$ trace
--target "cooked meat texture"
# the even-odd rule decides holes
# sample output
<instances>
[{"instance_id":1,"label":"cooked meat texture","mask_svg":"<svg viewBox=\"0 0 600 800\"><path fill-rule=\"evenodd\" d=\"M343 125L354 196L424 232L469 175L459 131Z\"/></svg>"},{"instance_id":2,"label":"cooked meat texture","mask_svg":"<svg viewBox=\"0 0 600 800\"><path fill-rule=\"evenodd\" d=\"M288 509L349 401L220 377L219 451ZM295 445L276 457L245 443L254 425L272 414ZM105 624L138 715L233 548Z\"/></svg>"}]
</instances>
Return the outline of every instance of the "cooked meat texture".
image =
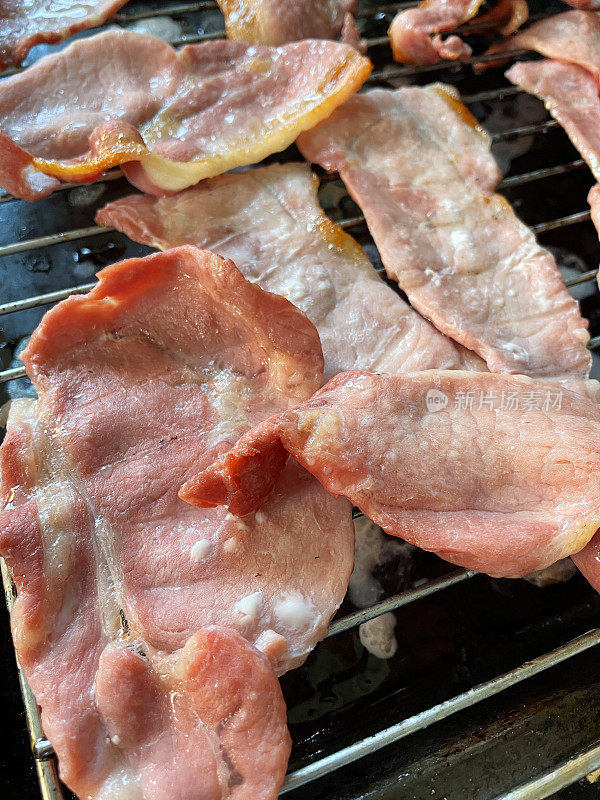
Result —
<instances>
[{"instance_id":1,"label":"cooked meat texture","mask_svg":"<svg viewBox=\"0 0 600 800\"><path fill-rule=\"evenodd\" d=\"M502 43L494 46L490 52L503 52L504 50L527 49L535 50L548 58L573 63L585 68L600 79L600 20L597 14L586 11L575 10L552 16L541 20Z\"/></svg>"},{"instance_id":2,"label":"cooked meat texture","mask_svg":"<svg viewBox=\"0 0 600 800\"><path fill-rule=\"evenodd\" d=\"M328 41L305 41L278 48L262 47L240 42L214 41L185 47L178 52L160 39L127 31L110 31L74 43L58 54L45 57L23 73L3 80L0 86L0 186L29 201L48 195L61 181L86 182L95 179L108 168L120 164L131 182L143 191L159 194L177 191L238 166L253 163L290 145L299 133L323 119L357 90L371 70L370 62L350 46Z\"/></svg>"},{"instance_id":3,"label":"cooked meat texture","mask_svg":"<svg viewBox=\"0 0 600 800\"><path fill-rule=\"evenodd\" d=\"M443 59L468 59L472 52L471 48L457 36L450 36L444 41L439 32L453 29L474 17L483 0L426 0L417 7L404 10L396 15L389 30L389 34L394 58L398 61L416 65L436 64Z\"/></svg>"},{"instance_id":4,"label":"cooked meat texture","mask_svg":"<svg viewBox=\"0 0 600 800\"><path fill-rule=\"evenodd\" d=\"M435 84L424 88L408 87L394 91L374 90L354 97L325 122L300 137L298 143L306 158L330 170L338 169L350 193L362 209L389 276L397 281L415 308L441 331L482 357L491 371L518 373L557 380L579 380L588 376L591 360L587 347L587 323L562 281L553 256L539 245L530 230L517 218L507 200L492 192L501 175L489 150L491 138L476 123L451 87Z\"/></svg>"},{"instance_id":5,"label":"cooked meat texture","mask_svg":"<svg viewBox=\"0 0 600 800\"><path fill-rule=\"evenodd\" d=\"M562 126L574 145L588 164L596 179L600 181L600 100L598 95L600 76L600 21L597 14L581 11L572 11L542 20L509 41L516 47L533 49L546 56L547 60L517 63L507 71L506 75L511 82L543 100L550 113ZM598 212L599 187L593 187L588 197L595 226L600 232L600 220Z\"/></svg>"},{"instance_id":6,"label":"cooked meat texture","mask_svg":"<svg viewBox=\"0 0 600 800\"><path fill-rule=\"evenodd\" d=\"M270 502L254 517L240 520L220 508L206 512L187 507L176 495L182 482L232 446L243 432L275 413L310 396L322 383L319 336L308 320L287 301L245 281L231 262L189 246L115 265L100 272L100 282L89 295L69 298L46 314L22 357L40 395L40 412L64 448L92 507L106 562L114 562L123 611L130 624L152 648L175 650L203 626L230 626L271 656L277 674L301 662L321 637L344 595L353 561L354 536L349 503L331 498L308 473L292 463L283 473ZM51 478L60 483L62 471Z\"/></svg>"},{"instance_id":7,"label":"cooked meat texture","mask_svg":"<svg viewBox=\"0 0 600 800\"><path fill-rule=\"evenodd\" d=\"M359 33L354 22L354 16L358 11L356 0L293 0L218 0L218 4L224 15L228 39L248 41L258 44L276 46L304 39L341 39L348 44L363 49Z\"/></svg>"},{"instance_id":8,"label":"cooked meat texture","mask_svg":"<svg viewBox=\"0 0 600 800\"><path fill-rule=\"evenodd\" d=\"M42 395L40 401L16 401L11 409L8 432L0 453L4 510L0 515L0 547L19 589L10 619L19 660L40 706L43 727L57 754L61 779L80 797L95 800L124 796L157 800L168 796L198 799L275 800L285 772L290 745L282 692L267 658L234 631L211 626L195 632L178 651L157 653L132 625L125 628L119 614L123 582L115 549L107 537L108 523L100 517L61 437L56 436L48 400ZM112 298L96 298L100 307ZM113 501L119 501L118 491L112 489Z\"/></svg>"},{"instance_id":9,"label":"cooked meat texture","mask_svg":"<svg viewBox=\"0 0 600 800\"><path fill-rule=\"evenodd\" d=\"M455 34L443 39L440 32L451 30L474 18L483 0L425 0L417 7L401 11L395 17L389 30L392 49L395 60L405 63L417 65L435 64L442 60L467 60L472 54L472 49ZM478 24L489 24L491 30L497 29L505 35L510 34L528 19L528 7L525 0L501 0L491 11L478 18Z\"/></svg>"},{"instance_id":10,"label":"cooked meat texture","mask_svg":"<svg viewBox=\"0 0 600 800\"><path fill-rule=\"evenodd\" d=\"M598 79L586 69L571 63L551 60L541 60L515 64L506 74L510 81L542 99L550 113L563 127L576 148L589 165L596 179L600 181L600 101L598 95Z\"/></svg>"},{"instance_id":11,"label":"cooked meat texture","mask_svg":"<svg viewBox=\"0 0 600 800\"><path fill-rule=\"evenodd\" d=\"M459 368L465 360L458 348L406 304L396 292L381 280L358 244L323 214L317 199L318 181L306 164L277 164L239 174L220 176L166 199L137 194L111 203L97 214L99 224L115 227L134 240L162 249L190 243L232 259L247 279L274 293L283 295L306 314L318 330L323 348L326 379L349 369L367 369L394 373L435 368Z\"/></svg>"},{"instance_id":12,"label":"cooked meat texture","mask_svg":"<svg viewBox=\"0 0 600 800\"><path fill-rule=\"evenodd\" d=\"M43 43L54 44L62 41L82 30L100 25L115 14L128 0L101 0L82 2L47 0L3 0L0 9L0 69L21 64L33 46Z\"/></svg>"},{"instance_id":13,"label":"cooked meat texture","mask_svg":"<svg viewBox=\"0 0 600 800\"><path fill-rule=\"evenodd\" d=\"M452 371L432 371L395 376L356 372L338 375L310 400L267 421L240 439L231 451L182 487L180 495L188 502L203 506L227 504L234 513L251 513L263 502L289 452L335 496L344 495L384 530L459 565L498 576L519 577L580 550L600 526L600 408L592 400L566 390L549 390L548 384L520 376Z\"/></svg>"},{"instance_id":14,"label":"cooked meat texture","mask_svg":"<svg viewBox=\"0 0 600 800\"><path fill-rule=\"evenodd\" d=\"M600 181L600 100L598 94L598 79L592 72L575 64L551 60L516 63L506 74L513 83L542 99L550 113L562 126L572 142L589 166L596 179ZM588 198L595 227L600 231L600 191L597 184L590 191Z\"/></svg>"}]
</instances>

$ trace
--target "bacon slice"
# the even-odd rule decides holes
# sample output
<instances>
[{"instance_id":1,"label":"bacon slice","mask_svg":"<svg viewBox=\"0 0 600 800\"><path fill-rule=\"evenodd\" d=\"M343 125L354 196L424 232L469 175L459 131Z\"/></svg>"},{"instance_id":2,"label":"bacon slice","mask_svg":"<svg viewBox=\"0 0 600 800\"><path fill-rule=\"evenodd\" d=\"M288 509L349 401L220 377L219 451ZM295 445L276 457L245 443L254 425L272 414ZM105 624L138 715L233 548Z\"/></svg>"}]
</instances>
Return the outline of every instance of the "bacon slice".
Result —
<instances>
[{"instance_id":1,"label":"bacon slice","mask_svg":"<svg viewBox=\"0 0 600 800\"><path fill-rule=\"evenodd\" d=\"M122 607L131 626L153 648L168 650L179 648L199 629L214 624L233 628L270 654L278 674L301 662L327 630L327 623L343 599L353 560L353 531L349 504L332 500L308 474L293 465L285 470L269 504L254 518L241 521L221 510L200 512L187 507L176 498L182 476L195 474L199 463L209 464L251 426L308 396L321 384L322 368L318 335L307 319L288 302L246 282L231 262L189 247L115 265L100 272L100 282L89 295L69 298L46 314L22 357L41 397L43 416L64 447L92 506L104 553L117 564Z\"/></svg>"},{"instance_id":2,"label":"bacon slice","mask_svg":"<svg viewBox=\"0 0 600 800\"><path fill-rule=\"evenodd\" d=\"M599 79L600 75L600 20L597 14L586 11L577 10L551 16L541 20L503 42L492 47L490 51L500 53L506 50L521 49L532 49L549 58L572 63L585 68Z\"/></svg>"},{"instance_id":3,"label":"bacon slice","mask_svg":"<svg viewBox=\"0 0 600 800\"><path fill-rule=\"evenodd\" d=\"M120 565L106 549L105 527L47 416L48 401L16 401L11 409L8 432L0 453L4 509L0 516L0 547L19 589L10 619L19 661L41 707L43 728L58 755L61 779L80 796L97 800L115 796L182 797L221 800L225 798L274 800L284 776L290 745L282 693L268 660L234 631L213 627L197 631L177 653L158 653L131 627L124 629L120 617Z\"/></svg>"},{"instance_id":4,"label":"bacon slice","mask_svg":"<svg viewBox=\"0 0 600 800\"><path fill-rule=\"evenodd\" d=\"M358 10L356 0L329 0L325 3L321 0L218 0L218 4L225 17L227 35L229 39L249 41L258 44L276 46L304 39L339 39L361 50L365 49L353 18Z\"/></svg>"},{"instance_id":5,"label":"bacon slice","mask_svg":"<svg viewBox=\"0 0 600 800\"><path fill-rule=\"evenodd\" d=\"M273 165L243 173L220 176L171 197L159 199L135 194L111 203L99 212L96 219L99 224L115 227L136 241L162 249L191 243L232 259L247 279L258 284L264 289L284 296L304 312L318 329L323 348L326 380L339 372L357 368L396 373L433 368L460 368L465 359L456 346L420 316L380 279L358 244L323 214L317 199L318 181L306 164Z\"/></svg>"},{"instance_id":6,"label":"bacon slice","mask_svg":"<svg viewBox=\"0 0 600 800\"><path fill-rule=\"evenodd\" d=\"M217 41L188 46L179 51L157 38L125 31L110 31L74 43L58 54L45 57L29 69L0 83L0 184L15 195L32 200L48 195L59 181L86 182L95 179L107 169L120 163L131 182L146 192L161 194L176 191L238 166L253 163L290 145L299 133L322 120L359 88L371 70L371 63L349 46L327 41L303 41L280 48L258 47L239 42Z\"/></svg>"},{"instance_id":7,"label":"bacon slice","mask_svg":"<svg viewBox=\"0 0 600 800\"><path fill-rule=\"evenodd\" d=\"M271 488L288 451L334 495L347 497L385 530L457 564L497 576L520 577L581 549L600 526L600 409L591 399L525 377L453 371L428 372L394 376L355 372L338 375L308 401L269 420L239 440L232 450L181 488L180 497L198 506L226 505L235 513L248 513L258 507Z\"/></svg>"},{"instance_id":8,"label":"bacon slice","mask_svg":"<svg viewBox=\"0 0 600 800\"><path fill-rule=\"evenodd\" d=\"M600 531L598 531L581 551L572 556L573 562L586 579L596 591L600 592Z\"/></svg>"},{"instance_id":9,"label":"bacon slice","mask_svg":"<svg viewBox=\"0 0 600 800\"><path fill-rule=\"evenodd\" d=\"M592 220L597 230L600 232L600 185L596 184L590 191L587 198L591 208L591 214Z\"/></svg>"},{"instance_id":10,"label":"bacon slice","mask_svg":"<svg viewBox=\"0 0 600 800\"><path fill-rule=\"evenodd\" d=\"M45 0L34 0L30 3L23 0L9 0L3 3L0 12L0 69L21 64L33 46L43 43L54 44L62 41L82 30L100 25L115 14L128 0L95 0L84 2Z\"/></svg>"},{"instance_id":11,"label":"bacon slice","mask_svg":"<svg viewBox=\"0 0 600 800\"><path fill-rule=\"evenodd\" d=\"M596 179L600 182L600 105L599 92L600 70L600 21L596 14L583 11L571 11L539 22L513 39L513 46L534 49L550 58L546 60L516 63L505 74L511 82L543 100L550 114L558 121L589 166ZM599 191L597 186L592 188L588 200L592 209L592 220L600 232L600 222L597 210Z\"/></svg>"},{"instance_id":12,"label":"bacon slice","mask_svg":"<svg viewBox=\"0 0 600 800\"><path fill-rule=\"evenodd\" d=\"M395 16L389 31L394 60L415 65L435 64L444 59L469 59L472 49L457 36L450 36L444 42L440 35L440 31L450 30L469 20L475 16L483 0L425 0L418 7L402 11Z\"/></svg>"},{"instance_id":13,"label":"bacon slice","mask_svg":"<svg viewBox=\"0 0 600 800\"><path fill-rule=\"evenodd\" d=\"M551 254L539 246L530 230L518 219L505 199L492 193L500 174L489 149L491 139L476 123L450 87L434 85L425 88L407 87L396 91L376 90L354 97L323 124L299 137L298 144L306 158L328 169L338 169L350 193L362 209L389 276L397 280L415 308L443 332L483 358L491 371L522 373L534 377L577 382L588 376L591 360L587 348L587 324L564 285Z\"/></svg>"},{"instance_id":14,"label":"bacon slice","mask_svg":"<svg viewBox=\"0 0 600 800\"><path fill-rule=\"evenodd\" d=\"M455 34L443 40L440 33L457 27L471 20L476 15L483 0L425 0L418 7L402 11L396 15L389 30L394 59L400 62L417 65L436 64L442 59L457 60L467 60L472 54L472 49ZM528 19L528 8L526 0L501 0L493 10L479 18L480 23L489 24L490 29L499 29L502 34L509 35Z\"/></svg>"},{"instance_id":15,"label":"bacon slice","mask_svg":"<svg viewBox=\"0 0 600 800\"><path fill-rule=\"evenodd\" d=\"M274 675L300 662L326 630L327 623L344 596L353 561L354 533L349 502L332 498L298 465L285 465L269 502L253 518L237 519L223 509L198 511L177 499L178 483L227 449L253 424L310 396L323 380L319 337L310 322L288 302L245 281L232 262L189 246L105 268L91 293L67 299L46 314L22 356L40 399L15 403L0 455L0 547L19 589L11 620L19 659L40 704L44 728L58 755L62 779L80 796L100 800L111 796L180 797L214 800L275 800L283 779L290 746L281 691Z\"/></svg>"},{"instance_id":16,"label":"bacon slice","mask_svg":"<svg viewBox=\"0 0 600 800\"><path fill-rule=\"evenodd\" d=\"M588 164L597 180L600 180L600 101L598 95L598 79L588 69L572 64L551 60L516 63L505 73L511 82L543 100L550 113L562 126L577 149Z\"/></svg>"}]
</instances>

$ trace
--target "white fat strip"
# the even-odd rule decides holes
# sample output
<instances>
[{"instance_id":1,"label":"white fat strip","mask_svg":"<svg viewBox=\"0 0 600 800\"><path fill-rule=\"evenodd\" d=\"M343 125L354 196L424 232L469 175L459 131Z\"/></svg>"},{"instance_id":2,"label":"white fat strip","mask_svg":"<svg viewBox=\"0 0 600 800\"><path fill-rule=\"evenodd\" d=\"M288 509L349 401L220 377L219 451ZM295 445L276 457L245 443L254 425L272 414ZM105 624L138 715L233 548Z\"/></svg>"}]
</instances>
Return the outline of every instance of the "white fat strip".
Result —
<instances>
[{"instance_id":1,"label":"white fat strip","mask_svg":"<svg viewBox=\"0 0 600 800\"><path fill-rule=\"evenodd\" d=\"M126 767L121 767L112 771L100 789L98 797L109 797L113 800L143 800L143 796L140 777L133 768Z\"/></svg>"}]
</instances>

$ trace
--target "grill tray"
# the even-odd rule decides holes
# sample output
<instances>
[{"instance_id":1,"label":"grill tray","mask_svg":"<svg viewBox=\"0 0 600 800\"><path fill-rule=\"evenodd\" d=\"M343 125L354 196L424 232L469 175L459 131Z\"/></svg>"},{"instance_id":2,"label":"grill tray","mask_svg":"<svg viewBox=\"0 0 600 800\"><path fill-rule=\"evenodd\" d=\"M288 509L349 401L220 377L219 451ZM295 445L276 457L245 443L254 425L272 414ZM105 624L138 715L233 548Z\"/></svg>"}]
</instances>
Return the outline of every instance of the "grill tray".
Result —
<instances>
[{"instance_id":1,"label":"grill tray","mask_svg":"<svg viewBox=\"0 0 600 800\"><path fill-rule=\"evenodd\" d=\"M326 638L301 667L282 678L294 745L284 795L291 800L426 800L521 800L554 796L579 800L599 797L600 739L600 637L600 598L579 575L562 584L540 588L523 581L496 580L451 566L431 554L416 551L380 570L387 600L359 613L346 599ZM469 66L449 64L414 69L392 63L386 31L395 11L417 3L382 4L376 0L361 0L359 23L375 68L366 86L395 86L441 80L455 85L474 114L493 134L494 151L506 175L499 189L556 256L567 283L589 320L595 377L600 377L600 299L595 278L600 248L585 197L594 180L562 130L548 115L540 102L509 85L498 68L477 76ZM94 271L110 262L151 252L118 233L93 226L95 210L133 190L116 169L90 187L68 187L33 205L0 194L0 401L32 392L16 355L50 303L92 285ZM12 744L1 751L3 798L68 798L72 795L58 783L52 750L42 736L34 701L16 667L6 614L2 616L0 659L6 675L4 728L12 733ZM131 1L113 23L169 37L175 45L223 37L223 20L213 1L183 3ZM359 211L335 176L322 176L321 202L331 217L356 237L381 273L381 262ZM395 609L399 650L391 661L380 661L363 650L356 631L360 621ZM530 1L533 19L566 9L561 2ZM475 22L467 26L476 54L485 48ZM291 148L268 161L299 159L298 151ZM8 606L14 589L4 569ZM28 61L54 48L37 47ZM515 51L514 58L532 56Z\"/></svg>"}]
</instances>

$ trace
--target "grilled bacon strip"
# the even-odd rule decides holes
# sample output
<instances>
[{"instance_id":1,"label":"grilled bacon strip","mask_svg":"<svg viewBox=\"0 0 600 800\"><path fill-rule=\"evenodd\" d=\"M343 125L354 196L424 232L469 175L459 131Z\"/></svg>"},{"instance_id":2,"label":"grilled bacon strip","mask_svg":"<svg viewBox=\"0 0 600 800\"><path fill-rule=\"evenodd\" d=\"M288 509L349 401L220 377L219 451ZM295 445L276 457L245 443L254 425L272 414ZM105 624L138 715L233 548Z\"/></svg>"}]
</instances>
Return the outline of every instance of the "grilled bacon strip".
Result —
<instances>
[{"instance_id":1,"label":"grilled bacon strip","mask_svg":"<svg viewBox=\"0 0 600 800\"><path fill-rule=\"evenodd\" d=\"M0 553L6 559L19 590L11 624L20 662L41 706L44 729L57 752L62 778L79 796L103 800L114 790L151 797L200 797L204 800L276 800L290 750L283 702L276 676L301 662L327 630L329 620L343 599L353 563L354 535L349 501L332 498L300 465L285 465L269 501L254 518L241 520L220 509L202 511L183 504L176 495L183 476L192 477L201 461L207 466L252 426L312 395L322 381L322 357L317 332L304 315L284 299L247 282L230 261L189 246L106 267L91 293L68 298L46 313L22 356L39 398L14 404L0 455Z\"/></svg>"},{"instance_id":2,"label":"grilled bacon strip","mask_svg":"<svg viewBox=\"0 0 600 800\"><path fill-rule=\"evenodd\" d=\"M334 495L346 497L384 530L457 564L496 576L521 577L582 549L600 526L600 407L589 398L522 376L435 370L395 376L362 372L341 373L306 402L265 422L241 438L231 450L181 487L180 497L198 507L227 506L234 513L252 513L268 495L288 452Z\"/></svg>"},{"instance_id":3,"label":"grilled bacon strip","mask_svg":"<svg viewBox=\"0 0 600 800\"><path fill-rule=\"evenodd\" d=\"M413 306L441 331L484 359L490 371L518 373L580 385L588 376L592 360L587 348L587 323L563 282L552 254L539 245L529 228L520 221L507 201L493 191L501 175L490 151L490 137L475 121L451 87L436 84L425 87L406 87L395 91L374 90L355 96L326 121L300 137L297 143L306 158L330 170L338 169L351 195L361 207L387 272L407 294Z\"/></svg>"},{"instance_id":4,"label":"grilled bacon strip","mask_svg":"<svg viewBox=\"0 0 600 800\"><path fill-rule=\"evenodd\" d=\"M187 46L178 51L157 38L126 31L110 31L74 43L58 54L45 57L23 73L6 79L0 86L0 185L14 194L31 201L46 196L63 181L90 182L109 168L120 164L131 182L144 191L156 194L172 193L238 166L253 163L290 145L299 133L322 120L358 89L371 70L371 63L347 45L326 41L304 41L277 48L255 46L240 42L216 41Z\"/></svg>"},{"instance_id":5,"label":"grilled bacon strip","mask_svg":"<svg viewBox=\"0 0 600 800\"><path fill-rule=\"evenodd\" d=\"M228 39L248 41L258 44L276 46L304 39L338 39L364 52L365 44L361 40L354 18L358 10L356 0L268 0L217 0L224 17Z\"/></svg>"},{"instance_id":6,"label":"grilled bacon strip","mask_svg":"<svg viewBox=\"0 0 600 800\"><path fill-rule=\"evenodd\" d=\"M511 82L543 100L550 114L558 121L589 166L596 179L600 182L600 21L597 14L584 11L571 11L542 20L511 39L505 47L493 48L500 53L507 46L532 49L547 57L543 60L517 63L507 71L506 76ZM592 219L599 232L598 203L600 191L597 184L590 192L588 198L592 211Z\"/></svg>"},{"instance_id":7,"label":"grilled bacon strip","mask_svg":"<svg viewBox=\"0 0 600 800\"><path fill-rule=\"evenodd\" d=\"M483 0L425 0L417 7L399 12L394 19L389 31L393 55L396 61L416 65L435 64L442 60L466 60L473 54L471 49L458 35L452 35L443 40L441 33L458 27L474 18L482 4ZM528 17L528 6L526 0L501 0L492 10L478 18L479 23L489 25L490 30L498 30L505 35L509 35L524 23Z\"/></svg>"}]
</instances>

